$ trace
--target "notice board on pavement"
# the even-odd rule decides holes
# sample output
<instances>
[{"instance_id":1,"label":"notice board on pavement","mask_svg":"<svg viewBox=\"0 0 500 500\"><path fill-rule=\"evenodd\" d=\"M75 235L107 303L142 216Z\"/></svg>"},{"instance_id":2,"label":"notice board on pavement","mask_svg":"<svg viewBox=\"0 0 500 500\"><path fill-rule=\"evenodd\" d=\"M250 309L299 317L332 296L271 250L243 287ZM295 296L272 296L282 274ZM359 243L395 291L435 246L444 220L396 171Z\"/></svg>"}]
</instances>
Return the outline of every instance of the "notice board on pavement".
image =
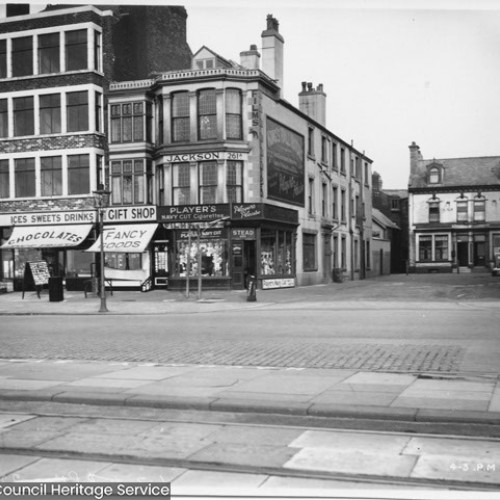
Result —
<instances>
[{"instance_id":1,"label":"notice board on pavement","mask_svg":"<svg viewBox=\"0 0 500 500\"><path fill-rule=\"evenodd\" d=\"M48 285L50 276L50 272L46 261L34 261L32 262L27 262L25 266L23 285L23 292L22 299L24 297L25 290L34 286L38 296L40 299L40 292L44 285Z\"/></svg>"}]
</instances>

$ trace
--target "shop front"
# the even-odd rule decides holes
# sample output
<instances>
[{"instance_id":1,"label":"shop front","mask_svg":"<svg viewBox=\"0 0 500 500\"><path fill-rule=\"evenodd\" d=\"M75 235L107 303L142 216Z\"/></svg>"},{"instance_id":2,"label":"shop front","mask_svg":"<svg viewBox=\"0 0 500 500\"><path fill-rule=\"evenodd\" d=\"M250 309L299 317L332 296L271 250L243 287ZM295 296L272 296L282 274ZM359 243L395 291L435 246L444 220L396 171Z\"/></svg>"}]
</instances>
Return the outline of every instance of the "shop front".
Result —
<instances>
[{"instance_id":1,"label":"shop front","mask_svg":"<svg viewBox=\"0 0 500 500\"><path fill-rule=\"evenodd\" d=\"M295 286L295 253L296 231L298 223L298 211L267 204L234 203L228 204L169 206L158 207L158 220L167 231L168 239L171 243L169 257L171 271L168 281L168 289L175 290L190 289L200 284L205 289L245 289L250 276L254 276L260 288L278 288Z\"/></svg>"},{"instance_id":2,"label":"shop front","mask_svg":"<svg viewBox=\"0 0 500 500\"><path fill-rule=\"evenodd\" d=\"M89 237L94 226L96 215L94 210L76 211L26 212L0 214L0 232L1 242L0 253L2 262L0 279L10 290L19 291L26 289L27 285L24 280L27 263L45 261L51 277L60 277L66 280L76 277L90 277L93 258L84 252L91 242Z\"/></svg>"}]
</instances>

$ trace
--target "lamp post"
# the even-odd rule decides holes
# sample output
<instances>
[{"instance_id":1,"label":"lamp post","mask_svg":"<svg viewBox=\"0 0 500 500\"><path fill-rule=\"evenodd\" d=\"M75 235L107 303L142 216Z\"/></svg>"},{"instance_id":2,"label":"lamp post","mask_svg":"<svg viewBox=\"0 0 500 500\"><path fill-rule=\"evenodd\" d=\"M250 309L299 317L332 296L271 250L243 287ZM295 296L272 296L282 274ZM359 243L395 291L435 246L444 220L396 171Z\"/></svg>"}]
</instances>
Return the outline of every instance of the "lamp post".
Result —
<instances>
[{"instance_id":1,"label":"lamp post","mask_svg":"<svg viewBox=\"0 0 500 500\"><path fill-rule=\"evenodd\" d=\"M104 269L104 209L107 207L109 199L110 191L105 190L103 185L99 183L97 191L93 191L95 203L95 207L97 208L99 232L100 236L100 306L99 313L109 312L108 311L106 304L105 282Z\"/></svg>"}]
</instances>

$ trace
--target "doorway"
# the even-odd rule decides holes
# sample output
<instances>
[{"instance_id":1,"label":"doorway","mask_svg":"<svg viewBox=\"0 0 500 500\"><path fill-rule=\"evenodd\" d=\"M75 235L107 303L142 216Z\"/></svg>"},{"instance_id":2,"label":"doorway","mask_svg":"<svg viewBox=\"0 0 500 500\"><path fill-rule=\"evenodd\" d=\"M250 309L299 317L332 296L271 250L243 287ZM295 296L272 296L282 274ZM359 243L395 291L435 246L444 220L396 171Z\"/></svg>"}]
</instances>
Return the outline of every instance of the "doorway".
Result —
<instances>
[{"instance_id":1,"label":"doorway","mask_svg":"<svg viewBox=\"0 0 500 500\"><path fill-rule=\"evenodd\" d=\"M233 240L231 247L232 271L232 289L243 289L247 287L248 279L250 275L256 276L256 248L255 241L249 240Z\"/></svg>"},{"instance_id":2,"label":"doorway","mask_svg":"<svg viewBox=\"0 0 500 500\"><path fill-rule=\"evenodd\" d=\"M460 241L458 242L457 243L457 257L458 265L461 266L468 266L469 264L469 242L465 241Z\"/></svg>"}]
</instances>

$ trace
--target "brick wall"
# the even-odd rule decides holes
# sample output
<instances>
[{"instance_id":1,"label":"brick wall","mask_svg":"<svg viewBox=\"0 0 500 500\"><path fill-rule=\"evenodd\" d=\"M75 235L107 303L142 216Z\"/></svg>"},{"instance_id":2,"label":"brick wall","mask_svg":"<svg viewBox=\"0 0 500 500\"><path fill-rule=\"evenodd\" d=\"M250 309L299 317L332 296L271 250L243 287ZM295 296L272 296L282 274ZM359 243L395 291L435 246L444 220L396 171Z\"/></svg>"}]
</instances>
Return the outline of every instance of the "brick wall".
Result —
<instances>
[{"instance_id":1,"label":"brick wall","mask_svg":"<svg viewBox=\"0 0 500 500\"><path fill-rule=\"evenodd\" d=\"M94 201L92 195L88 195L88 197L72 198L59 198L55 199L47 198L40 198L28 200L13 200L2 202L0 202L0 213L23 212L23 211L34 212L49 210L59 210L63 211L72 210L86 210L94 208Z\"/></svg>"}]
</instances>

